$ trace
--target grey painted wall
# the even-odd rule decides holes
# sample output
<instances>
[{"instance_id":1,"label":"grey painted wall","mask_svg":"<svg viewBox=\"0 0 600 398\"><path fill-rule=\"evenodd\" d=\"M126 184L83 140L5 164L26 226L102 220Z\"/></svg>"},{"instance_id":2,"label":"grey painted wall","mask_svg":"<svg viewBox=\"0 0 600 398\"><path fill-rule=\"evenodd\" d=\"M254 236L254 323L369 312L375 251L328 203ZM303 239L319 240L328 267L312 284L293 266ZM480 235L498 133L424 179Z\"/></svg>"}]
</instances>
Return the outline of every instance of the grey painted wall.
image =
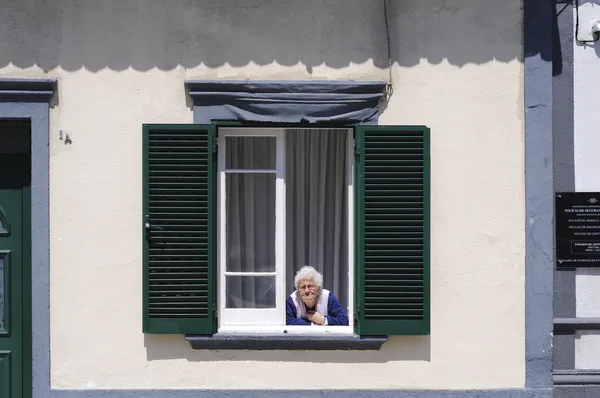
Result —
<instances>
[{"instance_id":1,"label":"grey painted wall","mask_svg":"<svg viewBox=\"0 0 600 398\"><path fill-rule=\"evenodd\" d=\"M553 175L555 192L573 192L575 188L574 174L573 125L573 36L574 29L573 20L573 0L559 1L555 6L555 11L553 35L553 76L552 80L553 90L553 148L554 164ZM554 271L554 318L566 318L575 317L575 270L570 270ZM554 369L572 369L574 365L574 340L573 333L567 334L555 334L554 339Z\"/></svg>"},{"instance_id":2,"label":"grey painted wall","mask_svg":"<svg viewBox=\"0 0 600 398\"><path fill-rule=\"evenodd\" d=\"M575 181L575 92L575 62L574 49L576 45L574 41L575 26L573 22L575 1L563 0L556 3L556 14L554 36L553 99L553 108L554 188L555 192L576 192ZM578 375L590 374L585 371L573 371L575 364L575 338L572 330L557 329L554 338L554 366L556 377L562 379L568 378L573 385L560 385L555 388L555 397L567 398L576 397L600 397L600 385L579 385ZM576 314L576 299L575 270L554 271L554 318L574 318ZM580 37L587 38L588 22L585 18L581 20ZM589 1L580 1L582 5Z\"/></svg>"},{"instance_id":3,"label":"grey painted wall","mask_svg":"<svg viewBox=\"0 0 600 398\"><path fill-rule=\"evenodd\" d=\"M553 56L552 83L553 93L552 112L553 160L554 170L553 168L554 187L556 192L567 192L574 191L575 187L574 175L573 128L573 35L574 28L573 19L573 0L557 1L554 10L552 43L553 41ZM561 316L567 316L568 310L556 308Z\"/></svg>"},{"instance_id":4,"label":"grey painted wall","mask_svg":"<svg viewBox=\"0 0 600 398\"><path fill-rule=\"evenodd\" d=\"M552 27L553 3L543 0L524 0L525 103L525 117L526 135L525 139L526 229L526 381L526 387L547 387L552 385L552 344L553 246L552 221L553 216L552 133Z\"/></svg>"},{"instance_id":5,"label":"grey painted wall","mask_svg":"<svg viewBox=\"0 0 600 398\"><path fill-rule=\"evenodd\" d=\"M155 0L150 8L145 0L115 1L106 3L100 8L95 0L57 0L46 2L38 0L22 0L4 4L0 19L0 68L10 64L23 68L37 65L47 72L57 67L70 71L84 68L95 73L105 68L120 71L130 68L143 71L153 68L171 70L178 66L191 68L203 65L212 68L228 65L235 67L245 66L252 62L258 65L269 65L275 61L284 67L302 63L309 72L323 64L336 68L346 67L351 63L372 62L385 73L388 63L387 43L383 1L349 0L280 0L276 1L254 0L179 0L176 7L171 0ZM513 44L521 41L521 32L514 28L515 2L470 0L437 1L427 0L416 3L412 0L388 0L392 60L402 66L413 66L423 62L438 64L444 60L453 65L482 64L496 60L503 62L522 58L521 50ZM472 20L484 23L458 24L446 23L458 9L467 9Z\"/></svg>"}]
</instances>

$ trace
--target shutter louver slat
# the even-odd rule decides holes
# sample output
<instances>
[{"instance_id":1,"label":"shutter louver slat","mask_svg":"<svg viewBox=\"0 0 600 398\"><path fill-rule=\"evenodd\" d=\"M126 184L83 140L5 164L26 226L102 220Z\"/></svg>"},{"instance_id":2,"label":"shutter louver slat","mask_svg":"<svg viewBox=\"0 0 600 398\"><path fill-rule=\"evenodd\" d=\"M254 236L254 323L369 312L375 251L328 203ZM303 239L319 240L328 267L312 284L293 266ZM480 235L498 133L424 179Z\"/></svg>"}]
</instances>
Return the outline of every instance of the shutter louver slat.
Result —
<instances>
[{"instance_id":1,"label":"shutter louver slat","mask_svg":"<svg viewBox=\"0 0 600 398\"><path fill-rule=\"evenodd\" d=\"M360 231L358 235L360 249L359 284L359 333L363 335L429 334L429 192L428 129L386 126L360 126L358 137L361 152L359 183L361 196L358 200L361 213L358 220Z\"/></svg>"},{"instance_id":2,"label":"shutter louver slat","mask_svg":"<svg viewBox=\"0 0 600 398\"><path fill-rule=\"evenodd\" d=\"M145 126L146 167L145 174L145 189L146 199L144 209L150 227L146 231L145 254L144 331L150 333L185 333L212 334L214 329L213 298L212 246L211 231L213 227L211 204L211 190L213 167L211 126Z\"/></svg>"}]
</instances>

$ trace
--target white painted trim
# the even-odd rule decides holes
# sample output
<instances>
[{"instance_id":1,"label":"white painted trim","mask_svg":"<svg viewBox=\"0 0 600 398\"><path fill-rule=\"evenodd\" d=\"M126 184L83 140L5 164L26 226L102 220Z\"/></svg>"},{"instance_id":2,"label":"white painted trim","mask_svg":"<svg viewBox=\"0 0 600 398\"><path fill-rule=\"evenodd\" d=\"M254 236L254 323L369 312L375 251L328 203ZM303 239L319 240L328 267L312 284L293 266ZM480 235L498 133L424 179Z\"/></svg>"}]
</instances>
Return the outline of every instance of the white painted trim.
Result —
<instances>
[{"instance_id":1,"label":"white painted trim","mask_svg":"<svg viewBox=\"0 0 600 398\"><path fill-rule=\"evenodd\" d=\"M354 129L348 129L347 148L347 187L348 209L347 219L348 231L348 282L349 286L348 291L348 307L346 310L349 320L349 326L353 329L354 318L353 314L354 304L354 246L354 227L355 223L354 216L354 185L353 187L355 167L354 160Z\"/></svg>"},{"instance_id":2,"label":"white painted trim","mask_svg":"<svg viewBox=\"0 0 600 398\"><path fill-rule=\"evenodd\" d=\"M231 136L242 136L265 137L277 137L278 133L284 130L283 128L263 127L219 127L219 131L223 137L224 135Z\"/></svg>"},{"instance_id":3,"label":"white painted trim","mask_svg":"<svg viewBox=\"0 0 600 398\"><path fill-rule=\"evenodd\" d=\"M219 194L218 241L219 250L218 271L219 281L219 326L238 328L245 325L262 327L267 326L279 326L285 323L285 287L285 258L285 153L284 130L279 128L219 128L219 157L218 170ZM226 175L231 173L268 173L276 175L275 222L275 257L276 261L275 272L226 272L227 245L226 240ZM226 169L226 141L227 136L276 137L276 170L252 169ZM226 276L275 276L276 299L274 308L263 309L249 308L227 308L226 287Z\"/></svg>"},{"instance_id":4,"label":"white painted trim","mask_svg":"<svg viewBox=\"0 0 600 398\"><path fill-rule=\"evenodd\" d=\"M237 329L248 326L252 326L257 328L272 327L279 327L281 324L279 317L281 310L278 302L276 302L276 308L224 308L223 313L223 318L224 318L220 331L222 327L228 327ZM226 321L227 325L223 325Z\"/></svg>"},{"instance_id":5,"label":"white painted trim","mask_svg":"<svg viewBox=\"0 0 600 398\"><path fill-rule=\"evenodd\" d=\"M237 272L225 271L223 274L226 276L276 276L278 272Z\"/></svg>"},{"instance_id":6,"label":"white painted trim","mask_svg":"<svg viewBox=\"0 0 600 398\"><path fill-rule=\"evenodd\" d=\"M222 149L218 151L218 163L217 170L218 176L217 181L218 191L217 200L218 204L217 225L217 234L218 238L217 243L218 248L217 253L217 279L218 291L217 295L218 299L218 318L219 326L223 324L223 316L226 303L225 290L225 278L222 274L221 270L225 270L226 256L226 231L225 227L226 223L224 218L226 203L226 174L221 171L225 169L225 138L223 133L218 136L218 147Z\"/></svg>"},{"instance_id":7,"label":"white painted trim","mask_svg":"<svg viewBox=\"0 0 600 398\"><path fill-rule=\"evenodd\" d=\"M310 334L321 335L325 334L330 335L349 335L354 334L354 330L352 326L322 326L318 325L310 326L287 326L282 326L222 326L218 329L218 333L237 334L303 334L301 335Z\"/></svg>"},{"instance_id":8,"label":"white painted trim","mask_svg":"<svg viewBox=\"0 0 600 398\"><path fill-rule=\"evenodd\" d=\"M275 248L276 268L277 273L276 280L276 296L279 321L279 325L285 325L286 319L286 288L285 284L286 264L286 190L285 181L286 177L285 160L286 149L285 142L285 129L277 129L276 154L276 168L277 172L276 177L276 232L275 236L276 244Z\"/></svg>"},{"instance_id":9,"label":"white painted trim","mask_svg":"<svg viewBox=\"0 0 600 398\"><path fill-rule=\"evenodd\" d=\"M221 172L227 173L231 173L242 174L247 173L258 174L262 173L264 174L268 173L275 174L277 173L277 170L269 169L225 169Z\"/></svg>"},{"instance_id":10,"label":"white painted trim","mask_svg":"<svg viewBox=\"0 0 600 398\"><path fill-rule=\"evenodd\" d=\"M285 128L220 127L219 131L218 178L218 249L217 253L219 297L219 333L283 333L316 334L330 333L337 334L353 334L354 282L354 186L354 148L353 129L348 129L347 150L347 169L346 180L348 199L347 223L348 227L348 305L346 309L349 319L349 326L317 326L313 327L285 325L285 307L287 296L285 287L286 235L286 211ZM276 231L275 242L276 272L255 272L249 273L225 271L226 250L226 221L225 217L226 195L226 177L227 173L276 173L276 179ZM226 136L276 137L276 170L254 169L225 169ZM253 276L276 276L276 309L254 309L226 308L226 289L225 276L236 276L244 275Z\"/></svg>"}]
</instances>

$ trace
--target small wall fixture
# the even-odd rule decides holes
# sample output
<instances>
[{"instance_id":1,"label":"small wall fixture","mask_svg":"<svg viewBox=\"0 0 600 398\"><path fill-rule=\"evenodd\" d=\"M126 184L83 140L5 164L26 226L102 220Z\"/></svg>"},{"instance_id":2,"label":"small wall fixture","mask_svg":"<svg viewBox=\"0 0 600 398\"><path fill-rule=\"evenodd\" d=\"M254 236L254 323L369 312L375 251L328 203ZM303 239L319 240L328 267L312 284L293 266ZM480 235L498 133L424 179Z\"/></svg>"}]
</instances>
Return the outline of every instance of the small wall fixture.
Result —
<instances>
[{"instance_id":1,"label":"small wall fixture","mask_svg":"<svg viewBox=\"0 0 600 398\"><path fill-rule=\"evenodd\" d=\"M592 20L591 23L590 34L593 40L583 39L579 39L579 0L575 0L575 40L577 44L584 44L582 45L594 43L598 40L600 32L598 24L598 20Z\"/></svg>"},{"instance_id":2,"label":"small wall fixture","mask_svg":"<svg viewBox=\"0 0 600 398\"><path fill-rule=\"evenodd\" d=\"M72 141L68 133L67 133L65 137L64 138L64 144L72 144ZM62 128L59 132L59 140L63 141L63 131Z\"/></svg>"},{"instance_id":3,"label":"small wall fixture","mask_svg":"<svg viewBox=\"0 0 600 398\"><path fill-rule=\"evenodd\" d=\"M591 30L590 28L590 33L592 37L594 42L599 40L600 38L600 21L598 20L593 20L592 23Z\"/></svg>"}]
</instances>

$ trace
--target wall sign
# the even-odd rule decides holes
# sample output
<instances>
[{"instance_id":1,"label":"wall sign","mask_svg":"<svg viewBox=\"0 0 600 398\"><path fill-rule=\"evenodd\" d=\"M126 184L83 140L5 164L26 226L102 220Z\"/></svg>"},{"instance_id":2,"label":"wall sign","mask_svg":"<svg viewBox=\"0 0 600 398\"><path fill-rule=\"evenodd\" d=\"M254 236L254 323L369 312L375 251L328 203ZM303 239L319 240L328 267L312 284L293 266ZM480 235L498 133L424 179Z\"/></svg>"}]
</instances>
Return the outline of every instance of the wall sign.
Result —
<instances>
[{"instance_id":1,"label":"wall sign","mask_svg":"<svg viewBox=\"0 0 600 398\"><path fill-rule=\"evenodd\" d=\"M566 193L556 193L555 199L556 251L557 268L590 267L600 267L600 192L570 192Z\"/></svg>"}]
</instances>

